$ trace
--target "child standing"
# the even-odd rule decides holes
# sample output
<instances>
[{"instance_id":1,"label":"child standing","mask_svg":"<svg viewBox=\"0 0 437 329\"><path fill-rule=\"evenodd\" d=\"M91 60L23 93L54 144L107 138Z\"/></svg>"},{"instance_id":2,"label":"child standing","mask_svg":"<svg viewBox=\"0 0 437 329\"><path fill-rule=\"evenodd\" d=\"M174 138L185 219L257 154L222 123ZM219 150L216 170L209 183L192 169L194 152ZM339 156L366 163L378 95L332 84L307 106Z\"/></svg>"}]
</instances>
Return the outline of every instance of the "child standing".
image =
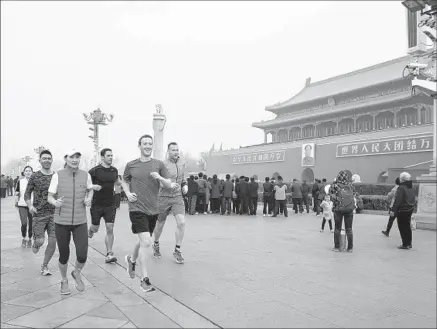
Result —
<instances>
[{"instance_id":1,"label":"child standing","mask_svg":"<svg viewBox=\"0 0 437 329\"><path fill-rule=\"evenodd\" d=\"M332 208L333 210L333 203L330 199L330 195L326 195L323 202L321 203L320 207L322 208L323 212L323 217L321 231L319 232L323 233L324 232L324 228L326 221L328 221L331 233L333 233L332 225L333 213Z\"/></svg>"}]
</instances>

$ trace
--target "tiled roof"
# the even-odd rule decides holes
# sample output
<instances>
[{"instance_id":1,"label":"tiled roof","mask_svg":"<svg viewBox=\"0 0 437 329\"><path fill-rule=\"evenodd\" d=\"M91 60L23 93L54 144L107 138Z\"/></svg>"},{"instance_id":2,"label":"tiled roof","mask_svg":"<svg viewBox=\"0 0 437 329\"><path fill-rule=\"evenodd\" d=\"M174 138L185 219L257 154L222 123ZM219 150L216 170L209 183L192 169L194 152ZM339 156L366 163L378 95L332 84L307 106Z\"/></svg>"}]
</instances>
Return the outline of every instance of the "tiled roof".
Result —
<instances>
[{"instance_id":1,"label":"tiled roof","mask_svg":"<svg viewBox=\"0 0 437 329\"><path fill-rule=\"evenodd\" d=\"M320 98L324 98L335 95L371 86L390 82L395 80L402 79L403 68L412 61L412 56L405 56L381 63L372 66L317 82L308 84L298 93L290 99L281 103L265 107L267 111L275 112L280 109Z\"/></svg>"}]
</instances>

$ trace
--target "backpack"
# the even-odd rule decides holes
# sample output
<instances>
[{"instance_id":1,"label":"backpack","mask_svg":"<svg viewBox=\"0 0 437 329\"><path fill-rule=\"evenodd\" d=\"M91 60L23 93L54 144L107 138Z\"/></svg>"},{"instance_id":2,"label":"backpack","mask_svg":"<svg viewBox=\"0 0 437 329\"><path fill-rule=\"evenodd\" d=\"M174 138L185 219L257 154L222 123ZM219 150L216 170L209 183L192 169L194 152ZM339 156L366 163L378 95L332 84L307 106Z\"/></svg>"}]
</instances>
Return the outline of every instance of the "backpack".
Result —
<instances>
[{"instance_id":1,"label":"backpack","mask_svg":"<svg viewBox=\"0 0 437 329\"><path fill-rule=\"evenodd\" d=\"M356 208L354 195L351 185L346 185L340 184L338 185L340 189L337 194L337 201L336 211L340 212L341 213L350 213Z\"/></svg>"},{"instance_id":2,"label":"backpack","mask_svg":"<svg viewBox=\"0 0 437 329\"><path fill-rule=\"evenodd\" d=\"M198 193L201 194L205 194L205 190L207 186L206 185L206 181L202 179L199 179L198 182L199 187L198 189Z\"/></svg>"}]
</instances>

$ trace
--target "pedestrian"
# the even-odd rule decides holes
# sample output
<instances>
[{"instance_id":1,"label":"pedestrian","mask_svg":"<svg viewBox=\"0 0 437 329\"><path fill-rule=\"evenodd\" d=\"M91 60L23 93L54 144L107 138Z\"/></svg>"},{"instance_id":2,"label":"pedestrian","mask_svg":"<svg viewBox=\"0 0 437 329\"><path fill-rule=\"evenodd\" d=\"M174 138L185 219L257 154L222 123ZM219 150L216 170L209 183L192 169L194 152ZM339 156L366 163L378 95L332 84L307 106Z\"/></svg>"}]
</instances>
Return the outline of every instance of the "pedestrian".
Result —
<instances>
[{"instance_id":1,"label":"pedestrian","mask_svg":"<svg viewBox=\"0 0 437 329\"><path fill-rule=\"evenodd\" d=\"M310 186L308 185L306 180L304 180L302 184L302 201L303 205L305 205L307 213L309 213L310 205L311 201L310 194Z\"/></svg>"},{"instance_id":2,"label":"pedestrian","mask_svg":"<svg viewBox=\"0 0 437 329\"><path fill-rule=\"evenodd\" d=\"M31 166L26 166L23 171L23 178L18 181L17 186L15 193L16 198L15 200L15 204L18 209L21 225L22 242L21 245L22 248L31 248L31 241L33 233L33 226L32 228L33 221L33 217L29 210L28 205L25 200L24 197L29 180L33 173L33 170ZM33 194L31 197L31 203L33 203ZM27 235L28 239L25 239Z\"/></svg>"},{"instance_id":3,"label":"pedestrian","mask_svg":"<svg viewBox=\"0 0 437 329\"><path fill-rule=\"evenodd\" d=\"M235 178L235 185L233 194L234 198L235 215L236 214L240 214L241 204L240 185L240 180L237 176L237 178Z\"/></svg>"},{"instance_id":4,"label":"pedestrian","mask_svg":"<svg viewBox=\"0 0 437 329\"><path fill-rule=\"evenodd\" d=\"M245 214L249 215L250 213L250 203L249 205L250 199L249 178L244 176L240 179L240 186L241 206L241 210L240 214Z\"/></svg>"},{"instance_id":5,"label":"pedestrian","mask_svg":"<svg viewBox=\"0 0 437 329\"><path fill-rule=\"evenodd\" d=\"M259 186L257 182L255 182L255 178L253 176L250 178L249 189L249 203L250 207L249 207L251 216L252 215L256 215L258 203L258 192Z\"/></svg>"},{"instance_id":6,"label":"pedestrian","mask_svg":"<svg viewBox=\"0 0 437 329\"><path fill-rule=\"evenodd\" d=\"M274 188L275 192L275 211L273 216L271 217L276 217L279 213L279 211L283 212L285 217L288 217L288 211L286 203L286 193L287 185L283 183L283 179L282 176L278 176L277 179L277 183Z\"/></svg>"},{"instance_id":7,"label":"pedestrian","mask_svg":"<svg viewBox=\"0 0 437 329\"><path fill-rule=\"evenodd\" d=\"M186 224L185 215L185 210L182 193L182 188L175 189L171 189L161 186L159 190L158 199L158 207L159 215L154 231L153 257L160 259L161 257L159 240L168 216L170 213L174 216L176 221L175 240L175 248L173 252L173 257L178 264L184 264L184 259L181 252L181 247L184 237ZM168 172L168 176L172 183L175 183L182 187L184 184L184 175L186 164L179 158L179 148L177 142L172 142L168 144L167 157L164 163Z\"/></svg>"},{"instance_id":8,"label":"pedestrian","mask_svg":"<svg viewBox=\"0 0 437 329\"><path fill-rule=\"evenodd\" d=\"M230 174L226 174L226 180L223 184L223 195L222 210L221 214L223 215L226 213L228 216L231 215L231 201L233 194L234 190L234 186L231 180L230 179Z\"/></svg>"},{"instance_id":9,"label":"pedestrian","mask_svg":"<svg viewBox=\"0 0 437 329\"><path fill-rule=\"evenodd\" d=\"M101 219L104 218L106 231L105 242L106 250L105 263L113 263L117 262L117 258L114 254L113 250L114 238L114 226L116 214L116 209L114 191L116 183L118 179L118 170L112 166L113 158L113 154L112 150L108 148L105 148L100 151L101 160L100 164L90 169L89 173L91 177L94 191L90 210L91 220L91 224L88 233L88 237L91 239L95 233L99 230Z\"/></svg>"},{"instance_id":10,"label":"pedestrian","mask_svg":"<svg viewBox=\"0 0 437 329\"><path fill-rule=\"evenodd\" d=\"M303 191L302 193L302 187L300 183L297 179L293 179L293 182L291 188L292 196L293 208L296 214L299 212L301 214L303 213L302 200Z\"/></svg>"},{"instance_id":11,"label":"pedestrian","mask_svg":"<svg viewBox=\"0 0 437 329\"><path fill-rule=\"evenodd\" d=\"M147 269L148 249L151 245L151 239L158 217L159 212L158 207L158 194L161 183L164 188L173 190L180 189L180 185L174 182L169 179L169 173L164 163L160 160L152 158L153 144L153 137L149 135L142 135L138 141L138 147L140 151L140 157L127 163L123 176L123 188L126 193L129 203L129 214L132 233L137 236L138 240L135 244L131 255L126 255L125 259L129 276L133 279L135 278L136 261L139 260L142 273L140 287L144 292L155 291L150 282Z\"/></svg>"},{"instance_id":12,"label":"pedestrian","mask_svg":"<svg viewBox=\"0 0 437 329\"><path fill-rule=\"evenodd\" d=\"M389 214L392 212L394 203L395 201L396 192L400 184L400 179L398 176L395 181L395 185L391 191L389 192L387 196L390 203L389 210ZM387 224L386 230L381 231L383 232L381 233L388 237L389 237L390 231L396 217L389 215L388 223Z\"/></svg>"},{"instance_id":13,"label":"pedestrian","mask_svg":"<svg viewBox=\"0 0 437 329\"><path fill-rule=\"evenodd\" d=\"M210 213L210 204L211 186L211 178L207 177L204 173L203 178L206 182L207 186L205 190L205 209L206 213Z\"/></svg>"},{"instance_id":14,"label":"pedestrian","mask_svg":"<svg viewBox=\"0 0 437 329\"><path fill-rule=\"evenodd\" d=\"M75 282L75 287L79 292L84 291L85 287L81 277L81 272L87 260L88 246L88 233L87 224L86 207L90 207L93 195L93 186L90 174L83 170L79 169L81 154L78 150L73 149L64 153L64 157L65 163L64 168L53 174L48 191L48 201L56 207L54 219L55 225L55 232L59 253L59 268L61 276L61 295L68 295L72 293L69 287L67 276L68 263L70 255L70 245L71 235L73 237L76 253L76 260L74 270L70 273Z\"/></svg>"},{"instance_id":15,"label":"pedestrian","mask_svg":"<svg viewBox=\"0 0 437 329\"><path fill-rule=\"evenodd\" d=\"M265 177L265 181L263 184L263 216L271 216L273 203L273 193L274 187L272 183L271 184L270 179L269 177Z\"/></svg>"},{"instance_id":16,"label":"pedestrian","mask_svg":"<svg viewBox=\"0 0 437 329\"><path fill-rule=\"evenodd\" d=\"M1 174L0 183L0 192L1 198L6 198L7 186L7 180L5 175L3 174Z\"/></svg>"},{"instance_id":17,"label":"pedestrian","mask_svg":"<svg viewBox=\"0 0 437 329\"><path fill-rule=\"evenodd\" d=\"M211 209L212 213L219 213L220 211L220 203L221 199L220 194L220 183L218 179L216 174L214 174L213 177L211 185Z\"/></svg>"},{"instance_id":18,"label":"pedestrian","mask_svg":"<svg viewBox=\"0 0 437 329\"><path fill-rule=\"evenodd\" d=\"M323 234L326 221L328 221L331 233L334 233L332 225L332 221L334 217L332 211L333 207L333 203L330 199L330 195L326 195L324 200L321 205L323 212L322 217L323 215L321 230L320 232Z\"/></svg>"},{"instance_id":19,"label":"pedestrian","mask_svg":"<svg viewBox=\"0 0 437 329\"><path fill-rule=\"evenodd\" d=\"M24 195L24 199L28 207L30 213L33 217L32 222L32 226L34 242L32 248L33 252L36 254L44 243L45 237L45 232L47 232L48 240L43 261L40 272L42 276L47 276L51 275L48 265L54 254L56 247L56 239L54 217L55 208L52 204L48 202L48 191L54 172L51 168L53 160L52 153L48 150L43 150L39 156L39 161L41 165L41 169L33 174L29 180Z\"/></svg>"},{"instance_id":20,"label":"pedestrian","mask_svg":"<svg viewBox=\"0 0 437 329\"><path fill-rule=\"evenodd\" d=\"M12 178L13 177L8 176L7 179L7 184L8 196L13 196L14 194L14 182Z\"/></svg>"},{"instance_id":21,"label":"pedestrian","mask_svg":"<svg viewBox=\"0 0 437 329\"><path fill-rule=\"evenodd\" d=\"M201 171L198 175L199 179L197 180L198 186L199 184L197 201L199 204L199 209L201 214L206 214L207 209L206 200L207 181L203 178L203 174Z\"/></svg>"},{"instance_id":22,"label":"pedestrian","mask_svg":"<svg viewBox=\"0 0 437 329\"><path fill-rule=\"evenodd\" d=\"M329 192L333 205L335 226L334 235L334 246L333 251L338 252L340 251L340 237L343 220L344 220L347 239L347 252L353 252L353 236L352 225L354 216L353 211L355 207L354 195L355 191L353 185L349 182L347 173L344 171L340 171L335 181L331 186Z\"/></svg>"},{"instance_id":23,"label":"pedestrian","mask_svg":"<svg viewBox=\"0 0 437 329\"><path fill-rule=\"evenodd\" d=\"M400 184L396 192L395 200L390 215L397 218L399 232L400 232L402 243L397 249L405 249L407 250L412 248L412 239L411 218L414 211L415 203L415 190L414 192L411 176L408 172L404 172L399 175L400 180Z\"/></svg>"}]
</instances>

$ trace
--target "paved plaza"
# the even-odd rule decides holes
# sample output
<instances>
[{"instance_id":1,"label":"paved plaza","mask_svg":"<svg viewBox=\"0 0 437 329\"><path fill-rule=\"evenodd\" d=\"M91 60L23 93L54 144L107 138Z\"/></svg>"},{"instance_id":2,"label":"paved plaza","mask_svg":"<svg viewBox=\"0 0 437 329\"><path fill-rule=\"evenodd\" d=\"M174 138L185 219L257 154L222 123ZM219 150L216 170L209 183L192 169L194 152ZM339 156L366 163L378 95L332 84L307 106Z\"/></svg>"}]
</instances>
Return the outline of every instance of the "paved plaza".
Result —
<instances>
[{"instance_id":1,"label":"paved plaza","mask_svg":"<svg viewBox=\"0 0 437 329\"><path fill-rule=\"evenodd\" d=\"M175 220L170 216L161 239L162 260L150 259L150 277L157 290L146 295L139 288L139 279L132 280L128 278L123 260L125 254L130 253L135 238L131 234L126 204L123 205L116 218L114 251L121 261L118 265L104 263L104 227L90 240L89 259L83 271L86 288L85 292L77 293L70 278L71 296L61 296L59 292L60 275L57 269L57 252L50 265L52 277L40 277L39 271L45 247L35 256L31 250L20 248L20 223L11 198L1 200L1 328L31 327L36 328L72 327L81 328L152 328L309 327L313 328L342 327L369 327L436 328L436 231L414 231L413 236L413 249L409 251L396 249L400 242L398 230L394 227L390 239L380 233L386 222L386 216L359 214L354 219L355 248L353 254L332 252L332 233L319 233L321 219L312 214L273 218L238 216L201 215L188 217L186 235L182 250L186 261L184 265L175 264L173 257Z\"/></svg>"}]
</instances>

